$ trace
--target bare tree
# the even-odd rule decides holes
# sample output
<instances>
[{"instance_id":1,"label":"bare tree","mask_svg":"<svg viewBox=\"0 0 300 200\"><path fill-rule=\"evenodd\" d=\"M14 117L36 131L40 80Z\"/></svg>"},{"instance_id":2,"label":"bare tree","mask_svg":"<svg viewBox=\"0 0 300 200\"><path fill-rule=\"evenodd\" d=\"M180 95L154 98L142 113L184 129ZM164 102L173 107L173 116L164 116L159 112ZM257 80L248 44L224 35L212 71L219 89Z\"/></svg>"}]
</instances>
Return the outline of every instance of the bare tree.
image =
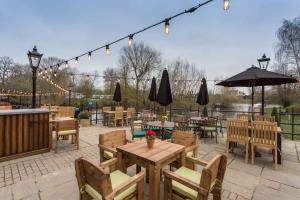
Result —
<instances>
[{"instance_id":1,"label":"bare tree","mask_svg":"<svg viewBox=\"0 0 300 200\"><path fill-rule=\"evenodd\" d=\"M145 79L146 75L158 69L161 65L161 57L160 53L153 49L143 43L135 43L130 47L126 47L122 48L121 53L120 61L121 61L120 65L123 66L127 66L134 78L135 88L135 99L136 107L139 103L139 94L140 84L143 79Z\"/></svg>"},{"instance_id":2,"label":"bare tree","mask_svg":"<svg viewBox=\"0 0 300 200\"><path fill-rule=\"evenodd\" d=\"M288 65L292 65L292 66L295 70L295 72L300 73L300 17L297 18L296 17L293 21L285 20L283 21L283 25L279 28L276 34L279 41L277 48L276 57L279 63L285 63Z\"/></svg>"},{"instance_id":3,"label":"bare tree","mask_svg":"<svg viewBox=\"0 0 300 200\"><path fill-rule=\"evenodd\" d=\"M106 91L108 91L109 94L112 94L117 81L118 81L117 73L116 69L112 68L106 68L103 73L104 75L104 87Z\"/></svg>"},{"instance_id":4,"label":"bare tree","mask_svg":"<svg viewBox=\"0 0 300 200\"><path fill-rule=\"evenodd\" d=\"M9 77L9 73L10 73L12 68L14 64L13 59L9 57L5 56L1 57L0 58L0 76L1 84L4 85L5 83L5 79Z\"/></svg>"},{"instance_id":5,"label":"bare tree","mask_svg":"<svg viewBox=\"0 0 300 200\"><path fill-rule=\"evenodd\" d=\"M200 70L194 65L186 61L180 60L182 59L177 59L177 60L168 65L168 69L170 78L170 83L172 88L173 94L181 98L182 98L186 95L193 95L197 93L200 87L201 81L204 76L204 71Z\"/></svg>"}]
</instances>

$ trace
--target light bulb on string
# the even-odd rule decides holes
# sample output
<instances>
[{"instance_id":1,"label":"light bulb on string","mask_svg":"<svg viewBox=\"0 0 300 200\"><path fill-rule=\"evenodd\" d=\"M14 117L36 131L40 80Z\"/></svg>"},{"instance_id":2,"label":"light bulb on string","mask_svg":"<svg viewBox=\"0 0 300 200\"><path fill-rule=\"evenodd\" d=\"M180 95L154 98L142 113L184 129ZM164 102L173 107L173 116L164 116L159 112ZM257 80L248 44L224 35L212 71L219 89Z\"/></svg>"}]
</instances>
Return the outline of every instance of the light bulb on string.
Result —
<instances>
[{"instance_id":1,"label":"light bulb on string","mask_svg":"<svg viewBox=\"0 0 300 200\"><path fill-rule=\"evenodd\" d=\"M224 9L226 11L230 8L230 4L229 0L224 0L223 10Z\"/></svg>"},{"instance_id":2,"label":"light bulb on string","mask_svg":"<svg viewBox=\"0 0 300 200\"><path fill-rule=\"evenodd\" d=\"M65 61L65 68L68 68L68 61Z\"/></svg>"},{"instance_id":3,"label":"light bulb on string","mask_svg":"<svg viewBox=\"0 0 300 200\"><path fill-rule=\"evenodd\" d=\"M165 25L164 30L166 34L169 34L170 28L170 26L169 19L165 19Z\"/></svg>"},{"instance_id":4,"label":"light bulb on string","mask_svg":"<svg viewBox=\"0 0 300 200\"><path fill-rule=\"evenodd\" d=\"M128 38L128 46L131 47L133 42L133 35L131 33Z\"/></svg>"},{"instance_id":5,"label":"light bulb on string","mask_svg":"<svg viewBox=\"0 0 300 200\"><path fill-rule=\"evenodd\" d=\"M110 54L110 50L109 45L108 46L107 44L105 49L106 55L109 55Z\"/></svg>"},{"instance_id":6,"label":"light bulb on string","mask_svg":"<svg viewBox=\"0 0 300 200\"><path fill-rule=\"evenodd\" d=\"M78 64L78 57L76 57L75 60L75 64Z\"/></svg>"},{"instance_id":7,"label":"light bulb on string","mask_svg":"<svg viewBox=\"0 0 300 200\"><path fill-rule=\"evenodd\" d=\"M92 52L88 52L88 60L91 60L91 56Z\"/></svg>"}]
</instances>

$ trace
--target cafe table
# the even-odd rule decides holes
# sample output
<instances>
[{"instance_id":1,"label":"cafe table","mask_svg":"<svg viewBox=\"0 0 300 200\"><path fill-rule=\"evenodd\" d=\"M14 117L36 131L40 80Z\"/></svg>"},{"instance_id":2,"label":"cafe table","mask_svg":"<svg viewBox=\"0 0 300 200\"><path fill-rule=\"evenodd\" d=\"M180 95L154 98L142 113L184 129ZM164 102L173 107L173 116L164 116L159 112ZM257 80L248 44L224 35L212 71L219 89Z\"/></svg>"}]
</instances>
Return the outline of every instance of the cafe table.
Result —
<instances>
[{"instance_id":1,"label":"cafe table","mask_svg":"<svg viewBox=\"0 0 300 200\"><path fill-rule=\"evenodd\" d=\"M166 121L163 123L160 121L149 121L151 122L147 122L146 125L150 127L159 128L161 131L161 138L163 139L165 134L165 130L169 128L172 129L174 128L175 124L174 122Z\"/></svg>"},{"instance_id":2,"label":"cafe table","mask_svg":"<svg viewBox=\"0 0 300 200\"><path fill-rule=\"evenodd\" d=\"M151 200L156 200L160 199L160 185L161 169L165 166L177 160L178 160L182 167L185 163L185 148L184 146L157 139L155 140L154 147L150 149L147 147L147 143L145 139L128 143L125 145L117 147L118 168L125 173L127 172L126 165L127 167L127 163L137 164L137 173L141 170L140 167L146 168L149 173L148 175L149 179L149 195Z\"/></svg>"}]
</instances>

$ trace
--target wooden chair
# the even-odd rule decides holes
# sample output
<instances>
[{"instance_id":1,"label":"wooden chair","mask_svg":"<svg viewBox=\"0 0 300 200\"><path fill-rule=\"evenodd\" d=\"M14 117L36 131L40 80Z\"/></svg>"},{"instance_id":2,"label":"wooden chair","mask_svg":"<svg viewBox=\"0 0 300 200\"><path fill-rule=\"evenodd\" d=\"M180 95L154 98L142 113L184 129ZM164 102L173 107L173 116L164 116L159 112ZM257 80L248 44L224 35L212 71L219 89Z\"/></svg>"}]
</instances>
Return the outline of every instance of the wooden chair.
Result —
<instances>
[{"instance_id":1,"label":"wooden chair","mask_svg":"<svg viewBox=\"0 0 300 200\"><path fill-rule=\"evenodd\" d=\"M258 121L273 122L271 123L277 122L275 120L275 116L268 116L262 115L258 115L254 117L256 118L253 120Z\"/></svg>"},{"instance_id":2,"label":"wooden chair","mask_svg":"<svg viewBox=\"0 0 300 200\"><path fill-rule=\"evenodd\" d=\"M242 120L246 121L251 122L252 117L251 114L237 114L237 118L238 120Z\"/></svg>"},{"instance_id":3,"label":"wooden chair","mask_svg":"<svg viewBox=\"0 0 300 200\"><path fill-rule=\"evenodd\" d=\"M218 143L217 139L218 133L218 119L214 117L208 117L207 119L203 121L199 127L200 131L204 133L210 133L211 135L211 140L213 137L213 133L215 133L215 136L216 144Z\"/></svg>"},{"instance_id":4,"label":"wooden chair","mask_svg":"<svg viewBox=\"0 0 300 200\"><path fill-rule=\"evenodd\" d=\"M74 118L75 112L75 107L65 106L58 106L57 109L57 116L60 117L69 117Z\"/></svg>"},{"instance_id":5,"label":"wooden chair","mask_svg":"<svg viewBox=\"0 0 300 200\"><path fill-rule=\"evenodd\" d=\"M197 135L192 132L188 131L184 131L174 130L172 134L173 134L171 141L173 143L185 146L186 157L197 157L197 150L199 146L198 142L198 138ZM195 169L195 167L194 163L187 160L185 163L187 168L194 169ZM171 168L172 167L179 168L179 163L177 163L177 160L170 165L170 170Z\"/></svg>"},{"instance_id":6,"label":"wooden chair","mask_svg":"<svg viewBox=\"0 0 300 200\"><path fill-rule=\"evenodd\" d=\"M127 126L129 125L132 119L134 119L135 114L136 112L135 108L127 108L126 122Z\"/></svg>"},{"instance_id":7,"label":"wooden chair","mask_svg":"<svg viewBox=\"0 0 300 200\"><path fill-rule=\"evenodd\" d=\"M145 122L141 120L134 120L132 119L130 124L131 130L132 140L134 140L136 138L142 138L146 136L146 130L144 128L144 124Z\"/></svg>"},{"instance_id":8,"label":"wooden chair","mask_svg":"<svg viewBox=\"0 0 300 200\"><path fill-rule=\"evenodd\" d=\"M113 122L114 120L114 127L116 127L118 122L120 121L122 126L124 126L124 112L123 108L119 107L121 108L116 108L114 119Z\"/></svg>"},{"instance_id":9,"label":"wooden chair","mask_svg":"<svg viewBox=\"0 0 300 200\"><path fill-rule=\"evenodd\" d=\"M116 159L117 150L116 152L116 147L124 145L128 142L129 142L126 138L126 131L124 130L118 130L114 131L108 132L107 133L99 135L99 146L98 144L100 155L100 163L111 159L115 157Z\"/></svg>"},{"instance_id":10,"label":"wooden chair","mask_svg":"<svg viewBox=\"0 0 300 200\"><path fill-rule=\"evenodd\" d=\"M187 131L189 130L189 117L185 115L175 115L172 117L174 124L175 122L174 130L178 130Z\"/></svg>"},{"instance_id":11,"label":"wooden chair","mask_svg":"<svg viewBox=\"0 0 300 200\"><path fill-rule=\"evenodd\" d=\"M252 131L251 142L252 164L254 164L255 148L255 147L260 146L267 148L270 148L275 155L273 158L273 160L275 156L275 170L277 167L277 124L275 123L258 121L254 121L253 123L252 121Z\"/></svg>"},{"instance_id":12,"label":"wooden chair","mask_svg":"<svg viewBox=\"0 0 300 200\"><path fill-rule=\"evenodd\" d=\"M164 170L164 175L165 179L164 184L164 199L166 200L170 199L183 200L187 199L198 200L207 200L209 193L213 193L213 200L221 200L222 190L222 185L226 169L227 159L226 155L217 155L210 161L208 163L198 159L190 157L185 158L199 165L203 166L202 172L198 172L185 167L180 168L174 172L168 170Z\"/></svg>"},{"instance_id":13,"label":"wooden chair","mask_svg":"<svg viewBox=\"0 0 300 200\"><path fill-rule=\"evenodd\" d=\"M234 145L230 145L230 142L232 142L240 144L245 145L246 154L245 155L245 162L248 163L249 151L249 145L250 141L249 132L248 121L243 120L231 119L227 119L227 139L226 143L227 151L226 149L227 155L227 157L231 146L232 150L233 153Z\"/></svg>"},{"instance_id":14,"label":"wooden chair","mask_svg":"<svg viewBox=\"0 0 300 200\"><path fill-rule=\"evenodd\" d=\"M145 173L140 171L136 176L131 177L124 173L118 170L109 173L105 172L105 168L106 168L117 163L117 159L113 159L103 163L98 166L94 163L84 158L79 158L75 160L75 167L77 182L78 182L80 199L83 200L110 200L114 199L116 200L131 199L144 200L144 181Z\"/></svg>"},{"instance_id":15,"label":"wooden chair","mask_svg":"<svg viewBox=\"0 0 300 200\"><path fill-rule=\"evenodd\" d=\"M57 152L58 145L58 141L61 136L72 136L72 142L73 140L75 144L77 147L77 151L79 148L79 124L78 120L74 119L70 119L72 120L68 120L60 121L56 122L55 131L56 135L56 139L55 152Z\"/></svg>"}]
</instances>

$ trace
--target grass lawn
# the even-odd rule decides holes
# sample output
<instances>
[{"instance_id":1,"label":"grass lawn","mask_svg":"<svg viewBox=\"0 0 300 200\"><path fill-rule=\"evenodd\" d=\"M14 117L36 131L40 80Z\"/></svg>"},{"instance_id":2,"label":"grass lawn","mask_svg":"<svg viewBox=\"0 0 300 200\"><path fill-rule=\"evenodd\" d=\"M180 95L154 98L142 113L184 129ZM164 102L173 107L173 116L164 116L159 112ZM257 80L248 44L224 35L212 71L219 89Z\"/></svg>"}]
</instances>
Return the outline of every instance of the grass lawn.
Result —
<instances>
[{"instance_id":1,"label":"grass lawn","mask_svg":"<svg viewBox=\"0 0 300 200\"><path fill-rule=\"evenodd\" d=\"M294 123L299 125L294 125L294 140L298 140L300 141L300 115L295 115L294 118ZM290 115L281 115L280 123L286 123L291 124L292 122L292 116ZM288 133L292 133L292 125L290 125L280 124L281 129L282 127L283 132ZM265 112L267 115L271 115L272 109L273 108L267 108L266 107ZM290 134L283 134L284 137L288 139L292 139L292 135ZM283 112L286 110L281 109L281 112ZM278 110L277 110L278 112L280 111Z\"/></svg>"}]
</instances>

